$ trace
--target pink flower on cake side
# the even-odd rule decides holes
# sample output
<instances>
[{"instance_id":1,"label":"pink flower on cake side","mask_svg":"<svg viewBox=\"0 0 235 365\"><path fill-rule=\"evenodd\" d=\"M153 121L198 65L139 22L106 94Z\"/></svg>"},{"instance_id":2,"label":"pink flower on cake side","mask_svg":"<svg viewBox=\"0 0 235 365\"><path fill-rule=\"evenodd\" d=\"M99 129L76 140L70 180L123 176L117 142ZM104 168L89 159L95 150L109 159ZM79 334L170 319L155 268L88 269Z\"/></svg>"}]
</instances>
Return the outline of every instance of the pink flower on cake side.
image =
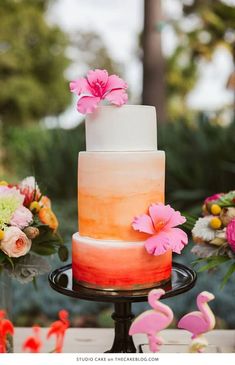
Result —
<instances>
[{"instance_id":1,"label":"pink flower on cake side","mask_svg":"<svg viewBox=\"0 0 235 365\"><path fill-rule=\"evenodd\" d=\"M149 214L144 214L134 218L132 226L135 230L149 234L150 236L145 243L145 247L148 253L156 256L161 255L170 250L179 254L181 253L181 251L188 242L188 237L184 231L175 227L184 223L186 220L179 212L174 210L170 205L165 205L160 203L158 204L152 204L149 208Z\"/></svg>"},{"instance_id":2,"label":"pink flower on cake side","mask_svg":"<svg viewBox=\"0 0 235 365\"><path fill-rule=\"evenodd\" d=\"M30 210L23 206L19 206L21 207L17 208L12 217L10 223L13 226L15 226L21 229L25 228L27 226L32 222L33 218L33 216Z\"/></svg>"},{"instance_id":3,"label":"pink flower on cake side","mask_svg":"<svg viewBox=\"0 0 235 365\"><path fill-rule=\"evenodd\" d=\"M235 219L232 219L229 223L226 228L226 237L229 244L232 250L235 252Z\"/></svg>"},{"instance_id":4,"label":"pink flower on cake side","mask_svg":"<svg viewBox=\"0 0 235 365\"><path fill-rule=\"evenodd\" d=\"M128 99L128 96L126 92L127 87L127 83L117 76L115 75L111 75L109 76L106 70L95 69L97 70L90 70L87 74L86 78L80 78L74 81L70 82L70 91L77 94L80 97L77 104L77 109L80 113L84 114L91 113L96 109L100 101L105 99L116 106L120 106L126 103Z\"/></svg>"}]
</instances>

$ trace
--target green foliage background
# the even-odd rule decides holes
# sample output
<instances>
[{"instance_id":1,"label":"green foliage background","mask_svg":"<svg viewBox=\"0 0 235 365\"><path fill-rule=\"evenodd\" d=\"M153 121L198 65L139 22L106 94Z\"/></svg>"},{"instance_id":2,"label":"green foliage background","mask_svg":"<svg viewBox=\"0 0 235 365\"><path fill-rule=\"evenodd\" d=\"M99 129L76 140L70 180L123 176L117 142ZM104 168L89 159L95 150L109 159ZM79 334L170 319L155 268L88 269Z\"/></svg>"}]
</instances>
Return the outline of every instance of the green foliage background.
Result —
<instances>
[{"instance_id":1,"label":"green foliage background","mask_svg":"<svg viewBox=\"0 0 235 365\"><path fill-rule=\"evenodd\" d=\"M58 115L67 107L71 100L70 92L68 94L68 84L64 74L69 62L65 54L66 47L68 46L68 37L56 26L49 26L45 19L44 8L49 1L42 1L22 0L18 1L6 0L1 0L0 5L0 113L0 119L5 128L10 124L28 124L33 122L37 122L42 118L49 115Z\"/></svg>"}]
</instances>

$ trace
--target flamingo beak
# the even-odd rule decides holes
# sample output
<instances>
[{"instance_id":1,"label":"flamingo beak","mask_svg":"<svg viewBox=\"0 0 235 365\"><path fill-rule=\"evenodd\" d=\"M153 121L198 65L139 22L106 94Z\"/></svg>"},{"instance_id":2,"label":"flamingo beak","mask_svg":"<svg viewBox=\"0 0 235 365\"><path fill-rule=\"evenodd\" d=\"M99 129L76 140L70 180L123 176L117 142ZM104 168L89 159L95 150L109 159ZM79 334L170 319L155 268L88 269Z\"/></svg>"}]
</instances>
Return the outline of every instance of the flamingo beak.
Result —
<instances>
[{"instance_id":1,"label":"flamingo beak","mask_svg":"<svg viewBox=\"0 0 235 365\"><path fill-rule=\"evenodd\" d=\"M215 299L215 298L214 294L213 294L209 292L205 292L205 297L206 295L207 301L210 301Z\"/></svg>"}]
</instances>

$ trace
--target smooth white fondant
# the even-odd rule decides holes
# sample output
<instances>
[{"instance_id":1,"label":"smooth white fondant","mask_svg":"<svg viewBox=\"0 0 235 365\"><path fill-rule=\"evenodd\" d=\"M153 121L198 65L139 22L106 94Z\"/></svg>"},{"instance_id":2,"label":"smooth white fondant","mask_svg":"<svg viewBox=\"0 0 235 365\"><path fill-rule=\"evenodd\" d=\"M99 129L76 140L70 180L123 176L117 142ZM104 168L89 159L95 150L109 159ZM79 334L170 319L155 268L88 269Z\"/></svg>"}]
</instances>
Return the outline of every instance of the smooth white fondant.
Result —
<instances>
[{"instance_id":1,"label":"smooth white fondant","mask_svg":"<svg viewBox=\"0 0 235 365\"><path fill-rule=\"evenodd\" d=\"M151 106L135 105L125 105L120 107L112 106L99 106L93 113L86 115L86 151L151 151L157 149L157 127L155 107Z\"/></svg>"},{"instance_id":2,"label":"smooth white fondant","mask_svg":"<svg viewBox=\"0 0 235 365\"><path fill-rule=\"evenodd\" d=\"M95 239L88 237L82 236L77 232L75 233L74 233L72 237L74 241L78 242L76 243L81 243L89 245L94 246L97 248L101 247L114 248L122 248L124 249L132 247L140 247L144 246L145 242L146 241L139 241L133 242L117 240L103 240Z\"/></svg>"}]
</instances>

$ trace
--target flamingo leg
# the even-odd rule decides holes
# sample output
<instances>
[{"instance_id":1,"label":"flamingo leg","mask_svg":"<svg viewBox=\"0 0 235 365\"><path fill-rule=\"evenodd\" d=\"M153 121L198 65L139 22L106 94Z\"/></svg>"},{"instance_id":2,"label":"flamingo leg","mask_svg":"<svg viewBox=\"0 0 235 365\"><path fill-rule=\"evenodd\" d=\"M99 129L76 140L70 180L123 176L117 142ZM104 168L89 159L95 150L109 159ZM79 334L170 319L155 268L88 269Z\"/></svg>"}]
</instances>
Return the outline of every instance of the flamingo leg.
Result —
<instances>
[{"instance_id":1,"label":"flamingo leg","mask_svg":"<svg viewBox=\"0 0 235 365\"><path fill-rule=\"evenodd\" d=\"M200 336L195 336L191 343L190 348L189 346L189 351L192 352L203 353L208 345L208 342L205 336L203 335L198 335Z\"/></svg>"},{"instance_id":2,"label":"flamingo leg","mask_svg":"<svg viewBox=\"0 0 235 365\"><path fill-rule=\"evenodd\" d=\"M57 352L60 353L62 352L63 342L63 334L59 334L58 339L57 348Z\"/></svg>"},{"instance_id":3,"label":"flamingo leg","mask_svg":"<svg viewBox=\"0 0 235 365\"><path fill-rule=\"evenodd\" d=\"M0 353L6 353L5 342L3 338L1 338L0 341Z\"/></svg>"},{"instance_id":4,"label":"flamingo leg","mask_svg":"<svg viewBox=\"0 0 235 365\"><path fill-rule=\"evenodd\" d=\"M159 352L160 350L160 344L161 346L164 342L163 339L159 336L158 336L155 334L149 334L146 336L148 336L150 351L153 352Z\"/></svg>"},{"instance_id":5,"label":"flamingo leg","mask_svg":"<svg viewBox=\"0 0 235 365\"><path fill-rule=\"evenodd\" d=\"M61 353L62 351L64 340L64 333L59 333L57 334L56 345L55 352L57 353Z\"/></svg>"}]
</instances>

